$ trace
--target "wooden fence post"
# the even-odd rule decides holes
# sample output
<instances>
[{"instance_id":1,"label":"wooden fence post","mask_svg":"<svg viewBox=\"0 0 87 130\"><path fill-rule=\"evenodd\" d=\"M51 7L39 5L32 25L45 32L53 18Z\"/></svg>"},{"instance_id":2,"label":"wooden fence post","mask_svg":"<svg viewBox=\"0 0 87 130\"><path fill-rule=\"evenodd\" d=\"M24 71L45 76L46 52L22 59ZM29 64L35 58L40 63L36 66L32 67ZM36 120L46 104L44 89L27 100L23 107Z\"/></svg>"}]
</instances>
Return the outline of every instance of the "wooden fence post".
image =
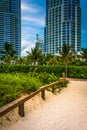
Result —
<instances>
[{"instance_id":1,"label":"wooden fence post","mask_svg":"<svg viewBox=\"0 0 87 130\"><path fill-rule=\"evenodd\" d=\"M18 113L22 118L24 115L24 103L20 105L19 106Z\"/></svg>"},{"instance_id":2,"label":"wooden fence post","mask_svg":"<svg viewBox=\"0 0 87 130\"><path fill-rule=\"evenodd\" d=\"M62 78L65 78L65 72L62 73Z\"/></svg>"},{"instance_id":3,"label":"wooden fence post","mask_svg":"<svg viewBox=\"0 0 87 130\"><path fill-rule=\"evenodd\" d=\"M41 93L41 97L45 100L45 91L44 89Z\"/></svg>"},{"instance_id":4,"label":"wooden fence post","mask_svg":"<svg viewBox=\"0 0 87 130\"><path fill-rule=\"evenodd\" d=\"M54 93L54 84L52 87L52 93Z\"/></svg>"}]
</instances>

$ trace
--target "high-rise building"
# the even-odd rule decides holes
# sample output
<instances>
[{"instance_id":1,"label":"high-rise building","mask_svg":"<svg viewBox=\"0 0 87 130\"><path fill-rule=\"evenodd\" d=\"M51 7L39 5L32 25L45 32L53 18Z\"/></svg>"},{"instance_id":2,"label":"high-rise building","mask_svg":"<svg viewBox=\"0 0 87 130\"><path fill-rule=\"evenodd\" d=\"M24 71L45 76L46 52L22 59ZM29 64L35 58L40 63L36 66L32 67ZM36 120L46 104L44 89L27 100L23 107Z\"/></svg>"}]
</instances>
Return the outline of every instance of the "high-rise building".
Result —
<instances>
[{"instance_id":1,"label":"high-rise building","mask_svg":"<svg viewBox=\"0 0 87 130\"><path fill-rule=\"evenodd\" d=\"M63 43L65 43L69 45L72 45L72 50L78 52L76 51L80 51L81 45L81 15L80 0L46 0L46 19L45 36L45 40L46 53L50 53L54 55L59 52L57 51L62 48Z\"/></svg>"},{"instance_id":2,"label":"high-rise building","mask_svg":"<svg viewBox=\"0 0 87 130\"><path fill-rule=\"evenodd\" d=\"M4 44L5 42L9 42L9 43L13 44L13 46L17 53L16 55L19 57L21 56L21 0L0 0L0 51L4 50ZM2 56L0 53L0 57Z\"/></svg>"},{"instance_id":3,"label":"high-rise building","mask_svg":"<svg viewBox=\"0 0 87 130\"><path fill-rule=\"evenodd\" d=\"M36 36L35 46L39 49L39 52L40 50L43 55L44 53L44 41L40 38L39 37L38 33Z\"/></svg>"}]
</instances>

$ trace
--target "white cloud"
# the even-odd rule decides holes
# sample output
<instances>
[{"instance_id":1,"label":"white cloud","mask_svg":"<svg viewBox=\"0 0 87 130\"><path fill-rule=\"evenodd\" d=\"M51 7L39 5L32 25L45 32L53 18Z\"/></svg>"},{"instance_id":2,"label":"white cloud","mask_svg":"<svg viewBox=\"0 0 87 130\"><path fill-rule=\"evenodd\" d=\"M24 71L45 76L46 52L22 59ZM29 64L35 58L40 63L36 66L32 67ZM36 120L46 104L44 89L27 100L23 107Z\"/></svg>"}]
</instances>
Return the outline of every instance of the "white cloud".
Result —
<instances>
[{"instance_id":1,"label":"white cloud","mask_svg":"<svg viewBox=\"0 0 87 130\"><path fill-rule=\"evenodd\" d=\"M32 7L31 7L28 5L24 3L22 3L21 6L22 11L28 11L34 13L38 12L38 10Z\"/></svg>"},{"instance_id":2,"label":"white cloud","mask_svg":"<svg viewBox=\"0 0 87 130\"><path fill-rule=\"evenodd\" d=\"M35 17L23 16L22 19L24 21L30 22L34 24L35 25L44 26L44 20L45 22L44 17L39 16L41 17Z\"/></svg>"},{"instance_id":3,"label":"white cloud","mask_svg":"<svg viewBox=\"0 0 87 130\"><path fill-rule=\"evenodd\" d=\"M30 52L32 47L33 49L35 46L36 45L32 42L27 41L29 40L22 40L22 46L21 50L22 48L21 56L26 56L27 55L26 51L29 51Z\"/></svg>"}]
</instances>

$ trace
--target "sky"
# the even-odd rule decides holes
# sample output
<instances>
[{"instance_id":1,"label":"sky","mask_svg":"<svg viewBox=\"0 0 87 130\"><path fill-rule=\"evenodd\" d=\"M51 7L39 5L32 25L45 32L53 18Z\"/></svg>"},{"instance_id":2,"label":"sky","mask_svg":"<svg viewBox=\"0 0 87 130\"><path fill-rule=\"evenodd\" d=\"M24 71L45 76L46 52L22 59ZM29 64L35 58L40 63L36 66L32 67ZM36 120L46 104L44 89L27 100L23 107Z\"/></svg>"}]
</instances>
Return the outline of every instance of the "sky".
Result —
<instances>
[{"instance_id":1,"label":"sky","mask_svg":"<svg viewBox=\"0 0 87 130\"><path fill-rule=\"evenodd\" d=\"M83 48L87 48L87 0L81 0L81 5L82 17L81 15L82 19L81 22L82 24L81 28L82 27L81 31L82 35L81 34L82 43L81 44L82 48L85 47Z\"/></svg>"},{"instance_id":2,"label":"sky","mask_svg":"<svg viewBox=\"0 0 87 130\"><path fill-rule=\"evenodd\" d=\"M22 18L21 16L22 21L21 25L22 29L22 54L20 55L25 56L27 54L26 51L26 50L30 51L32 47L33 49L35 45L35 42L36 34L40 34L39 35L43 40L44 35L45 15L45 0L22 0L21 7L21 12Z\"/></svg>"},{"instance_id":3,"label":"sky","mask_svg":"<svg viewBox=\"0 0 87 130\"><path fill-rule=\"evenodd\" d=\"M44 39L44 30L46 10L46 6L45 1L47 0L21 0L21 14L22 18L21 16L22 23L21 21L22 33L22 51L21 55L24 56L27 54L26 51L29 51L32 50L30 49L35 47L35 42L36 34L39 34L39 37L43 39ZM86 8L87 4L87 0L81 0L82 16L82 22L81 20L82 24L82 45L80 46L84 47L87 47L87 9Z\"/></svg>"}]
</instances>

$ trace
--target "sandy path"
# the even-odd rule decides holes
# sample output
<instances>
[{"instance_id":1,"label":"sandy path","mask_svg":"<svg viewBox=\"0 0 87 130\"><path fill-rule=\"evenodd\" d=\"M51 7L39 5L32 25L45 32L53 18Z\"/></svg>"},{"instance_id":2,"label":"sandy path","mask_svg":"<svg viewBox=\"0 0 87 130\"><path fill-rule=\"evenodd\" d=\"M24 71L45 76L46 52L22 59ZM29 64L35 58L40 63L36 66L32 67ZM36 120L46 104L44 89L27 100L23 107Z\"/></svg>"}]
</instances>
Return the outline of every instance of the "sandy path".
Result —
<instances>
[{"instance_id":1,"label":"sandy path","mask_svg":"<svg viewBox=\"0 0 87 130\"><path fill-rule=\"evenodd\" d=\"M68 85L70 86L64 89L63 89L61 93L51 97L52 98L48 101L45 101L45 105L42 106L44 107L40 107L34 111L30 113L27 113L27 115L19 120L18 122L14 123L14 124L7 127L1 127L0 130L87 130L87 81L71 81L71 84Z\"/></svg>"}]
</instances>

